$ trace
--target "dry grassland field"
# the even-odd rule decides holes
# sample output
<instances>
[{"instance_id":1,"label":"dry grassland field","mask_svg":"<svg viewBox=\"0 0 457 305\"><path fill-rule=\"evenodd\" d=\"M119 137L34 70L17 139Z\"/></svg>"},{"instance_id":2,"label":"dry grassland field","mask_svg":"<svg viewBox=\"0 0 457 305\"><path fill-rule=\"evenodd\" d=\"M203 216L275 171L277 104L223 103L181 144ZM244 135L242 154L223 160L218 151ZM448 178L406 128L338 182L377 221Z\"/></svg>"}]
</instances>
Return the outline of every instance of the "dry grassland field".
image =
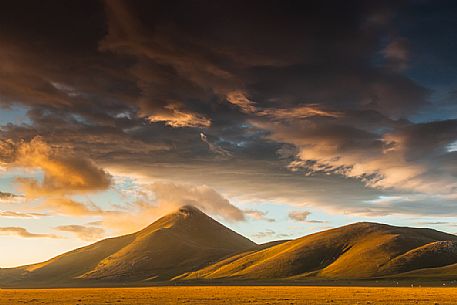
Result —
<instances>
[{"instance_id":1,"label":"dry grassland field","mask_svg":"<svg viewBox=\"0 0 457 305\"><path fill-rule=\"evenodd\" d=\"M94 288L62 289L40 289L12 290L6 289L0 290L0 305L27 304L54 304L64 305L89 304L93 305L108 304L133 304L137 305L148 304L194 304L198 305L207 304L281 304L381 304L457 304L457 288L392 288L378 287L374 288L366 287L303 287L281 286L202 286L198 287L161 287L139 288Z\"/></svg>"}]
</instances>

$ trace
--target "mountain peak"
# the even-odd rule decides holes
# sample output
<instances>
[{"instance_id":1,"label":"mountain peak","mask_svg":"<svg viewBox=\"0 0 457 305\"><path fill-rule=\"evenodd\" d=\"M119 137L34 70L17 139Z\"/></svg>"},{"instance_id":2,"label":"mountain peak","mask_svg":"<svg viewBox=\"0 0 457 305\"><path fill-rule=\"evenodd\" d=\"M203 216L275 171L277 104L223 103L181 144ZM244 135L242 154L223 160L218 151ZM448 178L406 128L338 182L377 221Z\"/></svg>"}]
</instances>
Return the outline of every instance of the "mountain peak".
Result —
<instances>
[{"instance_id":1,"label":"mountain peak","mask_svg":"<svg viewBox=\"0 0 457 305\"><path fill-rule=\"evenodd\" d=\"M201 210L196 207L192 205L182 205L178 210L178 212L183 214L188 215L198 213L200 214L203 213Z\"/></svg>"},{"instance_id":2,"label":"mountain peak","mask_svg":"<svg viewBox=\"0 0 457 305\"><path fill-rule=\"evenodd\" d=\"M134 234L134 239L120 250L113 253L101 261L90 271L80 276L86 279L116 281L153 279L162 280L171 278L182 273L195 270L211 262L227 256L246 251L256 246L255 243L224 226L192 205L184 205L174 212L159 219L144 229Z\"/></svg>"}]
</instances>

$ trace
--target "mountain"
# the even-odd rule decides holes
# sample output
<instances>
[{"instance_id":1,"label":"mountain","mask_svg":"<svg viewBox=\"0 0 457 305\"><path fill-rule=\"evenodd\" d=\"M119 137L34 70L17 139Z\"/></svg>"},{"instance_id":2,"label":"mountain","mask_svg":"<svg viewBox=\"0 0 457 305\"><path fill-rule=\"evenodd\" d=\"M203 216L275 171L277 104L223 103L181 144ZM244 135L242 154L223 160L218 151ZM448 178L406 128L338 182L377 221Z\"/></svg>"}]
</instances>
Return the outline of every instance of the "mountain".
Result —
<instances>
[{"instance_id":1,"label":"mountain","mask_svg":"<svg viewBox=\"0 0 457 305\"><path fill-rule=\"evenodd\" d=\"M430 229L422 229L392 226L373 223L358 223L314 234L283 243L261 250L248 251L225 259L196 271L184 274L175 278L175 280L247 280L292 279L297 280L311 278L338 279L364 279L376 277L384 277L422 268L438 267L457 262L456 246L457 242L457 236Z\"/></svg>"},{"instance_id":2,"label":"mountain","mask_svg":"<svg viewBox=\"0 0 457 305\"><path fill-rule=\"evenodd\" d=\"M200 268L227 256L258 247L255 243L222 225L196 208L189 206L184 206L176 212L161 218L146 228L136 233L114 238L106 239L85 247L68 252L42 263L10 269L0 269L0 282L9 285L44 285L61 285L67 283L93 283L106 282L115 283L149 281L164 281L180 274Z\"/></svg>"},{"instance_id":3,"label":"mountain","mask_svg":"<svg viewBox=\"0 0 457 305\"><path fill-rule=\"evenodd\" d=\"M200 281L213 280L234 282L239 280L256 281L273 280L294 281L389 278L450 278L457 279L457 236L430 229L401 227L366 222L353 224L309 235L293 240L277 241L258 245L224 226L194 207L184 206L174 213L164 216L141 231L131 234L103 240L88 246L65 253L45 262L16 268L0 269L0 287L44 287L67 286L134 285L171 281Z\"/></svg>"}]
</instances>

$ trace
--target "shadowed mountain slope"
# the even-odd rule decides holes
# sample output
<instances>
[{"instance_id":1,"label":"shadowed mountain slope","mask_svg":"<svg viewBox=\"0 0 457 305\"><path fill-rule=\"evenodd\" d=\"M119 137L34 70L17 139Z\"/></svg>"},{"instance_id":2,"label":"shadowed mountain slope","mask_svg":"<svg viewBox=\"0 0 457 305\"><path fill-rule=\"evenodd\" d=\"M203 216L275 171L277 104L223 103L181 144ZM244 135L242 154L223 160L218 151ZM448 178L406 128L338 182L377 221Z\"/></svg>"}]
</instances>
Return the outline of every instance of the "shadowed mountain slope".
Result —
<instances>
[{"instance_id":1,"label":"shadowed mountain slope","mask_svg":"<svg viewBox=\"0 0 457 305\"><path fill-rule=\"evenodd\" d=\"M410 278L431 279L435 279L444 280L448 279L457 280L457 263L453 264L440 267L432 268L424 268L407 272L392 276L396 278Z\"/></svg>"},{"instance_id":2,"label":"shadowed mountain slope","mask_svg":"<svg viewBox=\"0 0 457 305\"><path fill-rule=\"evenodd\" d=\"M310 235L258 251L251 251L230 257L197 271L182 275L176 279L182 280L209 279L284 279L288 278L297 279L308 277L330 278L334 279L343 278L348 279L377 277L420 268L424 265L428 266L439 265L439 261L452 263L455 259L453 251L457 236L429 229L420 229L391 226L373 223L358 223ZM442 243L437 241L451 241Z\"/></svg>"},{"instance_id":3,"label":"shadowed mountain slope","mask_svg":"<svg viewBox=\"0 0 457 305\"><path fill-rule=\"evenodd\" d=\"M409 251L404 254L397 257L388 262L388 263L380 269L385 270L392 274L396 274L424 268L433 268L445 266L457 263L457 241L441 241L433 242Z\"/></svg>"},{"instance_id":4,"label":"shadowed mountain slope","mask_svg":"<svg viewBox=\"0 0 457 305\"><path fill-rule=\"evenodd\" d=\"M149 280L167 280L174 276L203 267L226 256L241 252L257 247L255 243L224 226L194 207L185 206L175 213L163 217L144 229L136 233L115 238L106 239L89 246L65 253L50 260L42 263L10 269L0 269L0 283L42 283L59 284L74 281L82 282L86 281L95 282L129 282Z\"/></svg>"}]
</instances>

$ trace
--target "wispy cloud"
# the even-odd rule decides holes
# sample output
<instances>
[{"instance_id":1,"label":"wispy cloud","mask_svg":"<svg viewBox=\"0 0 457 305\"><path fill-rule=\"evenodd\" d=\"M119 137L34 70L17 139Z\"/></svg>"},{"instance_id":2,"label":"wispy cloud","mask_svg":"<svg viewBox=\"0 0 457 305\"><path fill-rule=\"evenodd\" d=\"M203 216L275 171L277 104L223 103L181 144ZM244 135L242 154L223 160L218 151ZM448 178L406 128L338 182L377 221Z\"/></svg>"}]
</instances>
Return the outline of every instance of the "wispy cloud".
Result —
<instances>
[{"instance_id":1,"label":"wispy cloud","mask_svg":"<svg viewBox=\"0 0 457 305\"><path fill-rule=\"evenodd\" d=\"M251 209L247 210L243 210L243 213L257 220L262 220L270 222L275 222L275 219L267 216L268 214L267 212L256 210Z\"/></svg>"},{"instance_id":2,"label":"wispy cloud","mask_svg":"<svg viewBox=\"0 0 457 305\"><path fill-rule=\"evenodd\" d=\"M25 238L60 238L60 237L54 234L46 234L32 233L30 232L26 229L22 227L0 227L0 234L5 235L13 235Z\"/></svg>"},{"instance_id":3,"label":"wispy cloud","mask_svg":"<svg viewBox=\"0 0 457 305\"><path fill-rule=\"evenodd\" d=\"M163 110L158 110L157 113L148 116L148 120L151 122L163 122L167 125L173 127L208 127L211 125L211 121L207 118L200 114L186 110L184 110L182 105L178 104L172 104L165 106Z\"/></svg>"},{"instance_id":4,"label":"wispy cloud","mask_svg":"<svg viewBox=\"0 0 457 305\"><path fill-rule=\"evenodd\" d=\"M311 212L307 211L290 211L288 215L289 219L299 222L314 223L312 224L326 223L326 221L315 220L311 220L307 218L311 215Z\"/></svg>"},{"instance_id":5,"label":"wispy cloud","mask_svg":"<svg viewBox=\"0 0 457 305\"><path fill-rule=\"evenodd\" d=\"M291 236L290 234L284 233L278 233L270 229L263 231L252 234L252 237L260 239L283 238L286 238Z\"/></svg>"},{"instance_id":6,"label":"wispy cloud","mask_svg":"<svg viewBox=\"0 0 457 305\"><path fill-rule=\"evenodd\" d=\"M248 99L245 93L241 91L233 91L228 93L226 98L228 102L240 108L243 112L248 113L255 113L257 110L255 103Z\"/></svg>"},{"instance_id":7,"label":"wispy cloud","mask_svg":"<svg viewBox=\"0 0 457 305\"><path fill-rule=\"evenodd\" d=\"M64 226L59 226L55 228L55 229L59 231L72 233L82 240L89 241L97 240L103 238L105 233L105 230L101 228L97 227L90 226L74 225L62 225Z\"/></svg>"},{"instance_id":8,"label":"wispy cloud","mask_svg":"<svg viewBox=\"0 0 457 305\"><path fill-rule=\"evenodd\" d=\"M306 221L309 215L311 215L312 214L308 211L291 211L288 215L290 219L297 221L302 221L302 222Z\"/></svg>"},{"instance_id":9,"label":"wispy cloud","mask_svg":"<svg viewBox=\"0 0 457 305\"><path fill-rule=\"evenodd\" d=\"M48 214L42 213L27 213L12 211L0 211L0 217L17 218L40 218L38 217L48 216Z\"/></svg>"},{"instance_id":10,"label":"wispy cloud","mask_svg":"<svg viewBox=\"0 0 457 305\"><path fill-rule=\"evenodd\" d=\"M18 197L20 196L11 193L5 192L1 192L0 190L0 200L10 200Z\"/></svg>"},{"instance_id":11,"label":"wispy cloud","mask_svg":"<svg viewBox=\"0 0 457 305\"><path fill-rule=\"evenodd\" d=\"M220 146L213 143L209 141L207 137L204 133L200 133L200 137L202 141L208 145L209 150L223 157L224 158L228 158L232 157L232 154L231 153Z\"/></svg>"}]
</instances>

